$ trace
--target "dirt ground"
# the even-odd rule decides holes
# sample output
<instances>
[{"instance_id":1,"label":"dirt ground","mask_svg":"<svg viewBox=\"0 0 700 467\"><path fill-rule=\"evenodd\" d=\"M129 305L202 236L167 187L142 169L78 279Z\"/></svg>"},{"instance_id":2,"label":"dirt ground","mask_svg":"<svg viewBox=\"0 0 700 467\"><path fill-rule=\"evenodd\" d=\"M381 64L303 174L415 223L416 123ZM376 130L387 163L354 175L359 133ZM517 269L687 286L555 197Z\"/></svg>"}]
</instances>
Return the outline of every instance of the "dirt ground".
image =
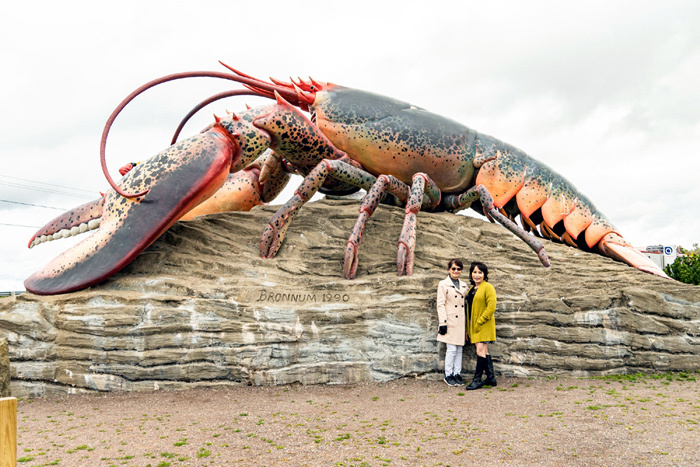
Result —
<instances>
[{"instance_id":1,"label":"dirt ground","mask_svg":"<svg viewBox=\"0 0 700 467\"><path fill-rule=\"evenodd\" d=\"M481 463L508 465L616 465L700 466L700 375L683 373L598 379L557 378L551 379L499 378L497 387L470 391L435 380L401 379L385 383L308 386L242 387L171 392L95 394L20 400L18 404L18 465L101 466L216 466L220 465L365 466L471 465Z\"/></svg>"}]
</instances>

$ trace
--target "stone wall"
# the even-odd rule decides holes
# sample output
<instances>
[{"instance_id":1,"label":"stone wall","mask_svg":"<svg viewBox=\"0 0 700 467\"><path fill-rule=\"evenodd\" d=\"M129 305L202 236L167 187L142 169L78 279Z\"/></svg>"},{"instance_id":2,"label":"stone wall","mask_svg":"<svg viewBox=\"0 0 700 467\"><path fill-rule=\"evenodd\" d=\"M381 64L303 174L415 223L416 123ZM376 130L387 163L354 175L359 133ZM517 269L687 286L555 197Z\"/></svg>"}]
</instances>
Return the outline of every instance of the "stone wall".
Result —
<instances>
[{"instance_id":1,"label":"stone wall","mask_svg":"<svg viewBox=\"0 0 700 467\"><path fill-rule=\"evenodd\" d=\"M451 257L487 262L498 295L497 322L498 343L489 346L497 373L518 376L567 374L580 376L643 371L700 370L700 288L657 278L611 260L545 241L553 266L543 269L533 252L504 228L478 219L444 213L419 215L415 270L411 277L396 276L396 248L404 210L381 206L367 224L356 280L348 281L341 276L344 247L357 215L358 202L326 200L305 205L295 220L276 259L259 258L259 237L275 208L262 206L248 213L229 213L176 224L127 268L103 284L84 291L45 298L28 293L0 300L0 337L9 340L13 394L18 397L93 391L127 391L188 388L197 386L344 383L382 381L408 376L437 377L444 349L436 343L435 291ZM474 368L474 353L466 352L465 372Z\"/></svg>"}]
</instances>

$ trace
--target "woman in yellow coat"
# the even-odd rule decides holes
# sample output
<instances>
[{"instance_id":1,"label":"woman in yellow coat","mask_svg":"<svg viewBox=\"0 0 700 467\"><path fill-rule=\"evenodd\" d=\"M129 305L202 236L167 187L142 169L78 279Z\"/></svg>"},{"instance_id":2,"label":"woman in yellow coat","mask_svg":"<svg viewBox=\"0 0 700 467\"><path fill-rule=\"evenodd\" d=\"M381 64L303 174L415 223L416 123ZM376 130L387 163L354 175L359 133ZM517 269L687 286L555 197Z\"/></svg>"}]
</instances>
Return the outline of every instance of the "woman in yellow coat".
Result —
<instances>
[{"instance_id":1,"label":"woman in yellow coat","mask_svg":"<svg viewBox=\"0 0 700 467\"><path fill-rule=\"evenodd\" d=\"M467 333L471 342L475 344L477 356L476 368L473 380L465 389L471 390L478 389L484 386L496 386L497 382L495 378L491 357L488 352L488 343L496 342L495 313L497 300L495 288L488 281L488 267L482 262L472 262L469 271L469 278L472 286L467 293L466 299L467 305ZM482 380L482 373L486 371L486 379Z\"/></svg>"}]
</instances>

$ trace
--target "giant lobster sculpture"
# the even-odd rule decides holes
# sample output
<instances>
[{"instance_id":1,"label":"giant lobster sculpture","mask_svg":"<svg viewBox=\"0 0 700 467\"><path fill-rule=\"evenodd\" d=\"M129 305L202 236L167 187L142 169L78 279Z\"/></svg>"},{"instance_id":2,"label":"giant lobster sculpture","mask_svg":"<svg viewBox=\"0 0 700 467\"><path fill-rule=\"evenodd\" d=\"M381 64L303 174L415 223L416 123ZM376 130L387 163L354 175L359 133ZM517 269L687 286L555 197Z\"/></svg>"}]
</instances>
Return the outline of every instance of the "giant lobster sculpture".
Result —
<instances>
[{"instance_id":1,"label":"giant lobster sculpture","mask_svg":"<svg viewBox=\"0 0 700 467\"><path fill-rule=\"evenodd\" d=\"M608 220L564 178L516 148L450 120L404 102L376 94L312 80L264 82L224 65L232 72L182 72L147 83L125 99L108 120L101 142L101 164L112 189L99 199L57 217L34 235L29 246L96 228L97 232L68 250L24 281L26 289L37 294L58 294L82 289L103 281L127 265L175 222L205 213L248 209L273 199L287 182L290 171L305 177L293 197L276 212L263 232L260 248L261 257L274 258L297 211L316 193L348 194L364 188L367 192L359 207L360 214L347 243L344 258L344 277L355 278L364 226L380 202L405 206L405 222L398 242L397 265L399 275L412 274L415 244L416 215L419 210L455 212L470 206L503 225L533 249L545 267L550 263L539 237L553 239L587 251L596 251L663 278L664 272L624 240ZM246 87L211 97L196 107L183 121L207 104L225 96L249 94L274 98L277 103L226 115L194 136L174 144L145 162L125 167L119 185L107 173L105 150L107 134L118 113L138 94L162 82L191 77L211 77L237 81Z\"/></svg>"}]
</instances>

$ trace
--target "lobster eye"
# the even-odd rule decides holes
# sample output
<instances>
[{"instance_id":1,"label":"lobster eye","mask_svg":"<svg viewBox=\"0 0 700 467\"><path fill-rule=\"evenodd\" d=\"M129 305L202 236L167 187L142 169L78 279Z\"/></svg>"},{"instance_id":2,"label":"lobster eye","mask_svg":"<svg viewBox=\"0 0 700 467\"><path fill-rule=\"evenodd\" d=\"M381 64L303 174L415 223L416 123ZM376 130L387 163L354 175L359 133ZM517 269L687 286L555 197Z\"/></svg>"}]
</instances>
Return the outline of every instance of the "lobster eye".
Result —
<instances>
[{"instance_id":1,"label":"lobster eye","mask_svg":"<svg viewBox=\"0 0 700 467\"><path fill-rule=\"evenodd\" d=\"M310 91L315 91L315 86L313 85L310 86Z\"/></svg>"}]
</instances>

